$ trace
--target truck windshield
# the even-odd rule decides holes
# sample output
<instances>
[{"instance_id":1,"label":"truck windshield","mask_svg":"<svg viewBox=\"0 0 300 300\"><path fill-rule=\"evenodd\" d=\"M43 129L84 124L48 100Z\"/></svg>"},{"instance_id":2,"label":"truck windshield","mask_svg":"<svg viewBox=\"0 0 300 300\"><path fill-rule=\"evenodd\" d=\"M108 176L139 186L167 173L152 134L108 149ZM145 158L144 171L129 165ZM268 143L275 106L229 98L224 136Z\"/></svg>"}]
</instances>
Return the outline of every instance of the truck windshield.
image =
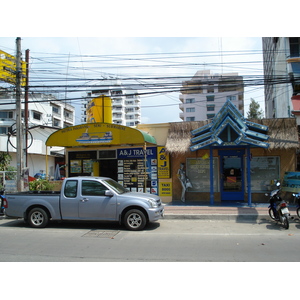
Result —
<instances>
[{"instance_id":1,"label":"truck windshield","mask_svg":"<svg viewBox=\"0 0 300 300\"><path fill-rule=\"evenodd\" d=\"M104 180L104 183L117 193L120 194L126 193L129 191L117 182L112 179L106 179L108 180Z\"/></svg>"}]
</instances>

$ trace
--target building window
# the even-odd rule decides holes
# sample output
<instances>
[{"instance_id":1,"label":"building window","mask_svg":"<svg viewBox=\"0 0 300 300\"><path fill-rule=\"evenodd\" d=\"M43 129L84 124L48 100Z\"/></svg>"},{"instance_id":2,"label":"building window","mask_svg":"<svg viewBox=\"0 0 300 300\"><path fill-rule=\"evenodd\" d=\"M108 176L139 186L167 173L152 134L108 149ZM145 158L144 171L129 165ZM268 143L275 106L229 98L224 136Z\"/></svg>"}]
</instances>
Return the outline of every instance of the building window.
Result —
<instances>
[{"instance_id":1,"label":"building window","mask_svg":"<svg viewBox=\"0 0 300 300\"><path fill-rule=\"evenodd\" d=\"M215 109L215 105L207 105L207 111L214 111Z\"/></svg>"},{"instance_id":2,"label":"building window","mask_svg":"<svg viewBox=\"0 0 300 300\"><path fill-rule=\"evenodd\" d=\"M13 112L9 111L0 111L0 119L12 119L13 117Z\"/></svg>"},{"instance_id":3,"label":"building window","mask_svg":"<svg viewBox=\"0 0 300 300\"><path fill-rule=\"evenodd\" d=\"M0 127L0 134L7 134L8 130L8 128L6 127Z\"/></svg>"},{"instance_id":4,"label":"building window","mask_svg":"<svg viewBox=\"0 0 300 300\"><path fill-rule=\"evenodd\" d=\"M73 116L71 112L65 111L64 112L64 117L71 119L72 119L72 115Z\"/></svg>"},{"instance_id":5,"label":"building window","mask_svg":"<svg viewBox=\"0 0 300 300\"><path fill-rule=\"evenodd\" d=\"M209 84L207 88L207 93L214 93L214 85L213 84Z\"/></svg>"},{"instance_id":6,"label":"building window","mask_svg":"<svg viewBox=\"0 0 300 300\"><path fill-rule=\"evenodd\" d=\"M236 100L236 96L227 96L226 100L227 98L227 102L228 100L233 101L234 101Z\"/></svg>"},{"instance_id":7,"label":"building window","mask_svg":"<svg viewBox=\"0 0 300 300\"><path fill-rule=\"evenodd\" d=\"M56 119L54 119L53 122L53 126L56 127L60 127L60 121Z\"/></svg>"},{"instance_id":8,"label":"building window","mask_svg":"<svg viewBox=\"0 0 300 300\"><path fill-rule=\"evenodd\" d=\"M215 116L215 114L207 114L207 119L213 119Z\"/></svg>"},{"instance_id":9,"label":"building window","mask_svg":"<svg viewBox=\"0 0 300 300\"><path fill-rule=\"evenodd\" d=\"M41 113L34 111L33 112L33 119L40 120L41 120Z\"/></svg>"},{"instance_id":10,"label":"building window","mask_svg":"<svg viewBox=\"0 0 300 300\"><path fill-rule=\"evenodd\" d=\"M52 109L53 113L60 114L60 110L59 107L55 106L52 106Z\"/></svg>"},{"instance_id":11,"label":"building window","mask_svg":"<svg viewBox=\"0 0 300 300\"><path fill-rule=\"evenodd\" d=\"M188 113L193 112L195 112L195 108L193 107L189 108L186 108L186 112Z\"/></svg>"},{"instance_id":12,"label":"building window","mask_svg":"<svg viewBox=\"0 0 300 300\"><path fill-rule=\"evenodd\" d=\"M195 121L195 117L188 117L187 116L186 121Z\"/></svg>"},{"instance_id":13,"label":"building window","mask_svg":"<svg viewBox=\"0 0 300 300\"><path fill-rule=\"evenodd\" d=\"M187 105L189 103L195 103L195 98L189 98L187 99L186 100Z\"/></svg>"},{"instance_id":14,"label":"building window","mask_svg":"<svg viewBox=\"0 0 300 300\"><path fill-rule=\"evenodd\" d=\"M210 96L206 96L207 101L214 101L215 96L213 95L208 95Z\"/></svg>"},{"instance_id":15,"label":"building window","mask_svg":"<svg viewBox=\"0 0 300 300\"><path fill-rule=\"evenodd\" d=\"M300 57L300 39L299 37L295 37L293 38L289 38L290 46L290 57Z\"/></svg>"}]
</instances>

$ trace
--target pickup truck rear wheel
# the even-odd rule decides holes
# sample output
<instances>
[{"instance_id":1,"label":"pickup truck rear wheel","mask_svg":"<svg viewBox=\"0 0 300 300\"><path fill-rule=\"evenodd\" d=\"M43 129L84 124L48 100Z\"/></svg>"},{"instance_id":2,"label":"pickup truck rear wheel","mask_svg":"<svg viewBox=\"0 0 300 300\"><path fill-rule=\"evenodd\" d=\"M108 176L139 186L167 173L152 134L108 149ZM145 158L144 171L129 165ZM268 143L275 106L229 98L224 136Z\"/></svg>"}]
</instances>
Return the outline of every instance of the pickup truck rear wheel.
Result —
<instances>
[{"instance_id":1,"label":"pickup truck rear wheel","mask_svg":"<svg viewBox=\"0 0 300 300\"><path fill-rule=\"evenodd\" d=\"M127 229L135 231L142 230L145 226L147 222L146 218L143 212L138 209L132 209L127 212L126 213L124 217L124 224Z\"/></svg>"},{"instance_id":2,"label":"pickup truck rear wheel","mask_svg":"<svg viewBox=\"0 0 300 300\"><path fill-rule=\"evenodd\" d=\"M35 208L31 209L28 215L27 221L31 227L38 228L42 228L46 227L49 221L49 219L48 215L44 209L36 207L38 208Z\"/></svg>"}]
</instances>

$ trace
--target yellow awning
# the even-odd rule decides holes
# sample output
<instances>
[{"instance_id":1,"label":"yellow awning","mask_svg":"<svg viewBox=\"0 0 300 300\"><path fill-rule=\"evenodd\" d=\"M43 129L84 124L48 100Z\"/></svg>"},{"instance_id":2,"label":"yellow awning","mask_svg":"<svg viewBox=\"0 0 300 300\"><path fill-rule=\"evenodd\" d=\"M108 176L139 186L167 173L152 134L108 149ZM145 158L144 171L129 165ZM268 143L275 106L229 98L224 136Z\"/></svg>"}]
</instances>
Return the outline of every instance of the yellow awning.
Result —
<instances>
[{"instance_id":1,"label":"yellow awning","mask_svg":"<svg viewBox=\"0 0 300 300\"><path fill-rule=\"evenodd\" d=\"M73 126L58 130L49 136L46 142L46 146L60 146L64 147L87 146L105 146L131 144L135 145L147 143L156 145L156 141L154 137L144 132L137 129L121 125L106 123L89 123L80 125Z\"/></svg>"}]
</instances>

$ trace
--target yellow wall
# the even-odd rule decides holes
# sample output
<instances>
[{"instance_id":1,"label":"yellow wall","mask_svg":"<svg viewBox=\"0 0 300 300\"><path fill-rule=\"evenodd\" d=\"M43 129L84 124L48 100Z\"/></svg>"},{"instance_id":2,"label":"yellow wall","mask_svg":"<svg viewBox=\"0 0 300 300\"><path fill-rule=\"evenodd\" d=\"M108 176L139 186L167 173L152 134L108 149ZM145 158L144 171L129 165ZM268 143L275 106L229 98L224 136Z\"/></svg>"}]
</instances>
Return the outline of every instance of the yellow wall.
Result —
<instances>
[{"instance_id":1,"label":"yellow wall","mask_svg":"<svg viewBox=\"0 0 300 300\"><path fill-rule=\"evenodd\" d=\"M157 124L139 124L137 125L137 129L141 130L155 137L156 141L157 141L157 145L160 145L165 146L167 141L168 133L170 126L170 124L168 123L161 123Z\"/></svg>"}]
</instances>

